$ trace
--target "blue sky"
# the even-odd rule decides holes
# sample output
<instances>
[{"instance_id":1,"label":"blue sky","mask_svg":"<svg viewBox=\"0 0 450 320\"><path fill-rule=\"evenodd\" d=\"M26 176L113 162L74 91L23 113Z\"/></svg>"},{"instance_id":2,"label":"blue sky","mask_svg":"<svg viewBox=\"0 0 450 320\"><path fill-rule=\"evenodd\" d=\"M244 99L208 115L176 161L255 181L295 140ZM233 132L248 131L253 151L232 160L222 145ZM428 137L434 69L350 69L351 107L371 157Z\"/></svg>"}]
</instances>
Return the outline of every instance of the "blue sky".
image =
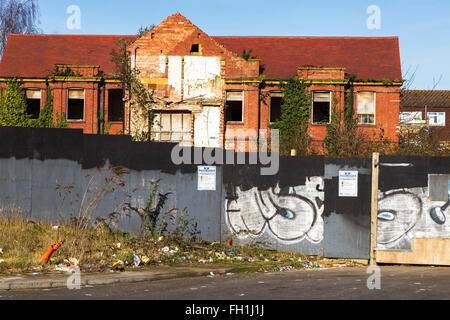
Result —
<instances>
[{"instance_id":1,"label":"blue sky","mask_svg":"<svg viewBox=\"0 0 450 320\"><path fill-rule=\"evenodd\" d=\"M370 0L315 1L293 0L270 1L258 0L208 0L172 1L136 0L129 1L117 0L40 0L41 22L40 27L44 33L53 34L135 34L140 26L158 24L168 16L178 11L209 35L278 35L301 36L398 36L400 40L400 49L403 72L417 70L411 88L420 89L431 89L436 81L443 76L436 89L450 89L450 1L446 0ZM370 15L366 11L371 4L380 7L381 19L380 29L368 29L366 22ZM67 13L67 8L72 5L77 5L80 9L80 29L69 29L66 23L71 14Z\"/></svg>"}]
</instances>

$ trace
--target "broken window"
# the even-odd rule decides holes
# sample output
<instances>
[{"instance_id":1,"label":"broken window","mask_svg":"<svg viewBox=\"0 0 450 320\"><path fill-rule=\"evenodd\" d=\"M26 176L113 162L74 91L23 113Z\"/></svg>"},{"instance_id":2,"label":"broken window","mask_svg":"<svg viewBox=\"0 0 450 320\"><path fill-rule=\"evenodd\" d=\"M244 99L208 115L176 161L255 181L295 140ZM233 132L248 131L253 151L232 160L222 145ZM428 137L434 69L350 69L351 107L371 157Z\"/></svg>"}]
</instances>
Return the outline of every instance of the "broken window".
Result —
<instances>
[{"instance_id":1,"label":"broken window","mask_svg":"<svg viewBox=\"0 0 450 320\"><path fill-rule=\"evenodd\" d=\"M313 96L312 119L312 124L318 124L329 123L330 121L331 98L331 92L313 92Z\"/></svg>"},{"instance_id":2,"label":"broken window","mask_svg":"<svg viewBox=\"0 0 450 320\"><path fill-rule=\"evenodd\" d=\"M243 92L241 91L228 91L226 95L226 108L225 113L226 121L229 122L243 122Z\"/></svg>"},{"instance_id":3,"label":"broken window","mask_svg":"<svg viewBox=\"0 0 450 320\"><path fill-rule=\"evenodd\" d=\"M356 111L358 120L358 124L375 124L375 92L357 92L357 106Z\"/></svg>"},{"instance_id":4,"label":"broken window","mask_svg":"<svg viewBox=\"0 0 450 320\"><path fill-rule=\"evenodd\" d=\"M123 121L124 116L123 95L123 90L121 89L112 89L108 90L108 121L112 122L117 121Z\"/></svg>"},{"instance_id":5,"label":"broken window","mask_svg":"<svg viewBox=\"0 0 450 320\"><path fill-rule=\"evenodd\" d=\"M281 120L281 106L283 102L283 94L278 92L271 92L270 95L270 122L276 122L280 120Z\"/></svg>"},{"instance_id":6,"label":"broken window","mask_svg":"<svg viewBox=\"0 0 450 320\"><path fill-rule=\"evenodd\" d=\"M152 128L152 136L153 140L157 141L166 142L191 142L191 121L192 115L188 112L160 112L155 114L154 122Z\"/></svg>"},{"instance_id":7,"label":"broken window","mask_svg":"<svg viewBox=\"0 0 450 320\"><path fill-rule=\"evenodd\" d=\"M26 105L27 103L26 113L31 116L31 119L37 119L39 118L41 103L41 90L39 89L26 89Z\"/></svg>"},{"instance_id":8,"label":"broken window","mask_svg":"<svg viewBox=\"0 0 450 320\"><path fill-rule=\"evenodd\" d=\"M199 53L200 51L200 44L196 43L192 44L191 48L190 53Z\"/></svg>"},{"instance_id":9,"label":"broken window","mask_svg":"<svg viewBox=\"0 0 450 320\"><path fill-rule=\"evenodd\" d=\"M67 120L83 120L84 118L84 104L85 98L84 94L84 89L68 89L67 115Z\"/></svg>"}]
</instances>

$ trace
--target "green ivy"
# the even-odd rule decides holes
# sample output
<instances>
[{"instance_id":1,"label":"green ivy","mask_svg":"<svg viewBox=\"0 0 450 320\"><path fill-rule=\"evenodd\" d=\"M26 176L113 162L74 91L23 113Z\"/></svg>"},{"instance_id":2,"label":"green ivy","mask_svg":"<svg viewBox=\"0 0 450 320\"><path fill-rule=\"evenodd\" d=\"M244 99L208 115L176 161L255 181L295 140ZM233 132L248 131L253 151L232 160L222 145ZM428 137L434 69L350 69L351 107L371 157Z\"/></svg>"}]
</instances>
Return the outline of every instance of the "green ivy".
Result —
<instances>
[{"instance_id":1,"label":"green ivy","mask_svg":"<svg viewBox=\"0 0 450 320\"><path fill-rule=\"evenodd\" d=\"M48 86L47 89L46 100L43 108L40 112L38 119L31 119L31 116L26 112L27 106L25 92L21 86L22 84L21 80L17 79L12 79L7 82L7 88L0 104L0 126L32 127L47 128L68 128L68 125L65 119L65 114L56 113L56 121L53 120L53 97L50 89Z\"/></svg>"},{"instance_id":2,"label":"green ivy","mask_svg":"<svg viewBox=\"0 0 450 320\"><path fill-rule=\"evenodd\" d=\"M2 104L0 108L0 126L8 126L29 127L34 125L30 117L26 112L27 106L25 95L23 90L21 87L21 81L17 79L8 80L6 89L2 100Z\"/></svg>"},{"instance_id":3,"label":"green ivy","mask_svg":"<svg viewBox=\"0 0 450 320\"><path fill-rule=\"evenodd\" d=\"M278 129L280 132L280 155L289 155L292 148L295 149L299 155L308 155L311 138L308 133L308 127L310 115L311 97L309 90L310 83L299 79L296 77L292 77L288 81L280 83L280 88L283 89L284 95L283 102L281 106L281 119L269 126L272 129Z\"/></svg>"}]
</instances>

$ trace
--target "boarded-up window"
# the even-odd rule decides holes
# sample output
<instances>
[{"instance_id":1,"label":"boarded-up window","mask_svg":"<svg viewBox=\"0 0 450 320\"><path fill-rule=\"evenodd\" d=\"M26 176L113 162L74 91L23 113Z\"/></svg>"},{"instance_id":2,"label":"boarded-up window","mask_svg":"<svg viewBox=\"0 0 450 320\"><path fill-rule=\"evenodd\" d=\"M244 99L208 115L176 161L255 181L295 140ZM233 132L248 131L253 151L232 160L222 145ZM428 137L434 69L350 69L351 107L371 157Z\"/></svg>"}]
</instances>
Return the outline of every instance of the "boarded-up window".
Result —
<instances>
[{"instance_id":1,"label":"boarded-up window","mask_svg":"<svg viewBox=\"0 0 450 320\"><path fill-rule=\"evenodd\" d=\"M226 94L226 106L225 113L226 121L229 122L243 122L243 92L241 91L228 91Z\"/></svg>"},{"instance_id":2,"label":"boarded-up window","mask_svg":"<svg viewBox=\"0 0 450 320\"><path fill-rule=\"evenodd\" d=\"M375 124L375 92L357 92L357 106L356 111L358 119L358 124Z\"/></svg>"},{"instance_id":3,"label":"boarded-up window","mask_svg":"<svg viewBox=\"0 0 450 320\"><path fill-rule=\"evenodd\" d=\"M330 121L330 116L331 102L330 104L331 96L331 92L313 92L313 96L312 119L312 123L316 124L329 123Z\"/></svg>"},{"instance_id":4,"label":"boarded-up window","mask_svg":"<svg viewBox=\"0 0 450 320\"><path fill-rule=\"evenodd\" d=\"M33 119L38 119L40 111L41 103L41 90L39 89L26 89L26 102L27 104L26 113L30 115L32 120Z\"/></svg>"},{"instance_id":5,"label":"boarded-up window","mask_svg":"<svg viewBox=\"0 0 450 320\"><path fill-rule=\"evenodd\" d=\"M283 93L279 92L271 92L270 95L270 122L275 122L280 120L281 118L281 106L283 102Z\"/></svg>"},{"instance_id":6,"label":"boarded-up window","mask_svg":"<svg viewBox=\"0 0 450 320\"><path fill-rule=\"evenodd\" d=\"M123 121L124 116L123 95L123 90L121 89L112 89L108 90L108 121L112 122L117 121Z\"/></svg>"},{"instance_id":7,"label":"boarded-up window","mask_svg":"<svg viewBox=\"0 0 450 320\"><path fill-rule=\"evenodd\" d=\"M85 98L84 93L85 95L84 89L68 89L67 115L67 120L83 120L84 118L84 102Z\"/></svg>"},{"instance_id":8,"label":"boarded-up window","mask_svg":"<svg viewBox=\"0 0 450 320\"><path fill-rule=\"evenodd\" d=\"M186 112L180 113L170 113L163 112L159 113L156 113L152 130L152 137L155 141L170 142L180 142L182 141L187 142L191 142L191 120L192 116L191 113Z\"/></svg>"}]
</instances>

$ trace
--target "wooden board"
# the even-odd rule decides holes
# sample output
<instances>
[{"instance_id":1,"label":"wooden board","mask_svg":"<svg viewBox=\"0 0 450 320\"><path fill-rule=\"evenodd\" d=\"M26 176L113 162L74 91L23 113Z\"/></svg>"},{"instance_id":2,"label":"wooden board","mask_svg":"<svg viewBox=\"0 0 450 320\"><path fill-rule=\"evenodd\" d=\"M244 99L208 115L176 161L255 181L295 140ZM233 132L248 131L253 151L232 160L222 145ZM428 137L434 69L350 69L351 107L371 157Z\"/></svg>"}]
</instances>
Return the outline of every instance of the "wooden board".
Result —
<instances>
[{"instance_id":1,"label":"wooden board","mask_svg":"<svg viewBox=\"0 0 450 320\"><path fill-rule=\"evenodd\" d=\"M450 239L434 239L412 238L412 251L386 251L376 250L376 263L382 263L407 264L432 265L450 265Z\"/></svg>"}]
</instances>

